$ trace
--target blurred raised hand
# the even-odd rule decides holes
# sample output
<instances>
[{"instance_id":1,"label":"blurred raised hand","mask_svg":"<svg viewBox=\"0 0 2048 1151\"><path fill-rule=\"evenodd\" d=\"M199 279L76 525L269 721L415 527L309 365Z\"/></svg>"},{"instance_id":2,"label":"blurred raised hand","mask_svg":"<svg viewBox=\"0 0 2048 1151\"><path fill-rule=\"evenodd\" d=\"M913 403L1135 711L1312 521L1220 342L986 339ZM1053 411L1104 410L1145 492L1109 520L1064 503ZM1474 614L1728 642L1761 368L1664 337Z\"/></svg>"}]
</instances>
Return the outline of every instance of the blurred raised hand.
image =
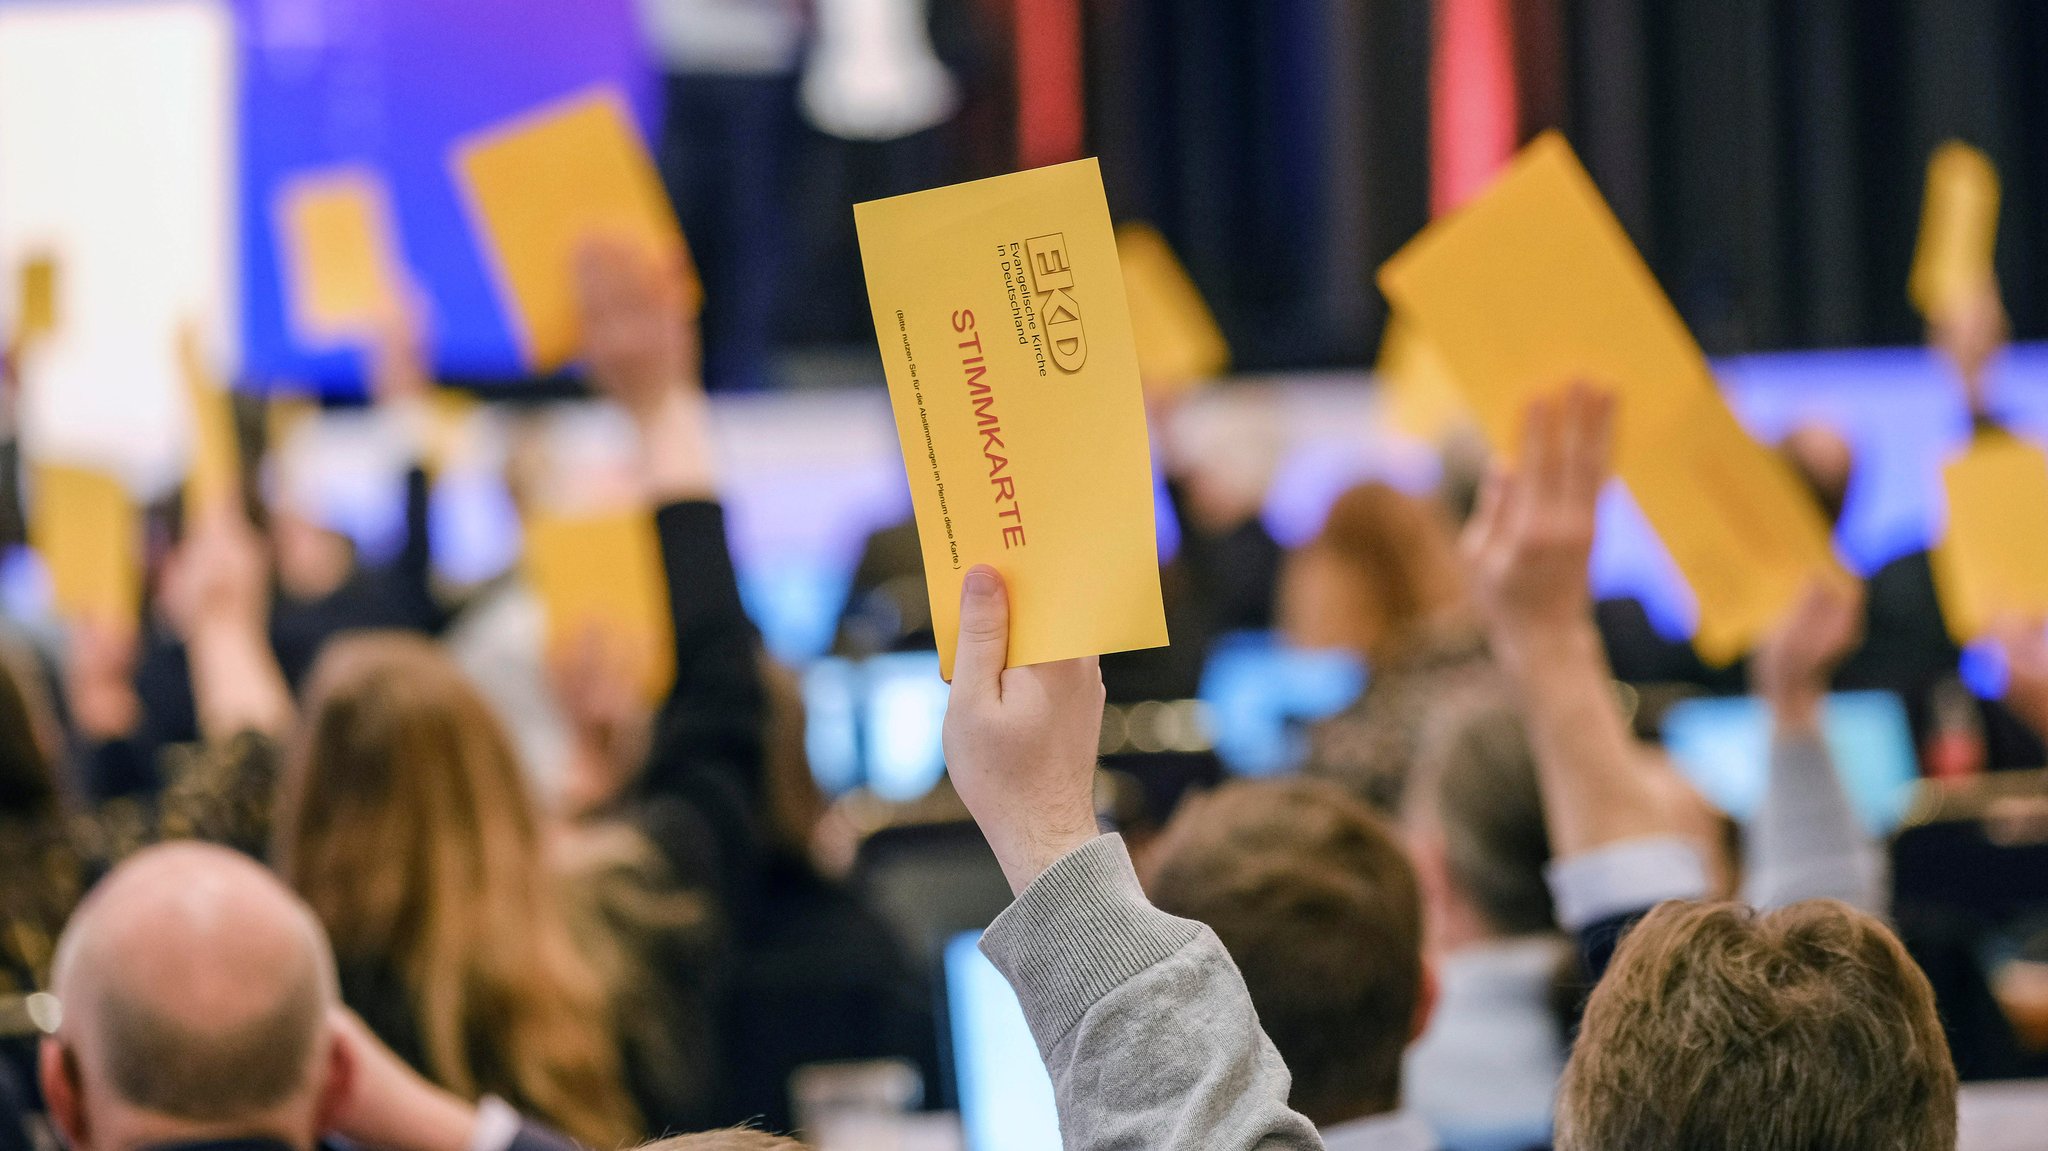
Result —
<instances>
[{"instance_id":1,"label":"blurred raised hand","mask_svg":"<svg viewBox=\"0 0 2048 1151\"><path fill-rule=\"evenodd\" d=\"M2009 339L2009 322L1997 283L1987 282L1929 320L1929 340L1953 365L1959 376L1971 414L1976 417L1987 413L1987 370L1990 363L2005 347Z\"/></svg>"},{"instance_id":2,"label":"blurred raised hand","mask_svg":"<svg viewBox=\"0 0 2048 1151\"><path fill-rule=\"evenodd\" d=\"M1766 636L1751 659L1750 674L1753 691L1767 702L1778 730L1810 732L1818 729L1821 707L1838 666L1861 645L1864 633L1864 594L1860 583L1820 575L1813 580L1790 613Z\"/></svg>"},{"instance_id":3,"label":"blurred raised hand","mask_svg":"<svg viewBox=\"0 0 2048 1151\"><path fill-rule=\"evenodd\" d=\"M635 423L641 440L643 473L653 499L660 503L713 497L716 485L706 406L701 383L697 322L689 306L687 275L679 247L652 254L643 246L618 237L593 236L579 248L575 271L585 365L593 388L620 405Z\"/></svg>"},{"instance_id":4,"label":"blurred raised hand","mask_svg":"<svg viewBox=\"0 0 2048 1151\"><path fill-rule=\"evenodd\" d=\"M189 641L197 631L221 627L258 630L266 626L269 603L269 565L261 539L238 509L222 507L211 509L187 530L186 535L169 559L164 578L163 600L167 617L181 637Z\"/></svg>"},{"instance_id":5,"label":"blurred raised hand","mask_svg":"<svg viewBox=\"0 0 2048 1151\"><path fill-rule=\"evenodd\" d=\"M569 757L561 798L565 812L574 815L596 810L618 798L647 754L650 716L643 697L641 667L648 653L623 650L617 637L607 630L593 625L584 629L575 640L550 653L547 671L554 694L571 734Z\"/></svg>"},{"instance_id":6,"label":"blurred raised hand","mask_svg":"<svg viewBox=\"0 0 2048 1151\"><path fill-rule=\"evenodd\" d=\"M138 654L138 640L135 628L81 618L70 625L64 672L66 698L74 725L86 739L97 742L117 740L132 735L142 719L142 706L133 684Z\"/></svg>"},{"instance_id":7,"label":"blurred raised hand","mask_svg":"<svg viewBox=\"0 0 2048 1151\"><path fill-rule=\"evenodd\" d=\"M403 298L372 323L366 349L366 366L371 396L380 405L405 405L424 400L434 388L429 332L429 306L425 294L416 287L408 287Z\"/></svg>"},{"instance_id":8,"label":"blurred raised hand","mask_svg":"<svg viewBox=\"0 0 2048 1151\"><path fill-rule=\"evenodd\" d=\"M1521 448L1513 462L1495 466L1461 544L1491 649L1520 701L1537 764L1552 843L1560 859L1633 839L1684 836L1686 828L1657 772L1647 769L1618 704L1602 642L1593 620L1589 571L1598 499L1610 466L1615 406L1610 394L1576 383L1561 395L1536 399L1525 410Z\"/></svg>"},{"instance_id":9,"label":"blurred raised hand","mask_svg":"<svg viewBox=\"0 0 2048 1151\"><path fill-rule=\"evenodd\" d=\"M238 508L220 507L188 526L186 537L172 555L164 579L166 616L187 646L201 731L209 740L225 741L248 729L280 738L289 731L294 715L293 701L272 649L269 636L270 566L263 542Z\"/></svg>"},{"instance_id":10,"label":"blurred raised hand","mask_svg":"<svg viewBox=\"0 0 2048 1151\"><path fill-rule=\"evenodd\" d=\"M1994 628L1993 639L2003 656L2008 677L2004 704L2038 735L2048 739L2048 625L2038 619L2027 620L2008 618L1999 621Z\"/></svg>"},{"instance_id":11,"label":"blurred raised hand","mask_svg":"<svg viewBox=\"0 0 2048 1151\"><path fill-rule=\"evenodd\" d=\"M1610 394L1576 384L1561 397L1536 399L1526 410L1520 455L1511 466L1497 466L1487 481L1461 542L1476 600L1497 651L1506 656L1589 627L1592 604L1589 570L1599 494L1607 476L1613 436L1614 401Z\"/></svg>"},{"instance_id":12,"label":"blurred raised hand","mask_svg":"<svg viewBox=\"0 0 2048 1151\"><path fill-rule=\"evenodd\" d=\"M637 418L681 391L700 390L697 324L687 309L687 280L681 250L672 248L653 254L641 244L615 236L593 235L579 247L575 270L585 364L593 385Z\"/></svg>"}]
</instances>

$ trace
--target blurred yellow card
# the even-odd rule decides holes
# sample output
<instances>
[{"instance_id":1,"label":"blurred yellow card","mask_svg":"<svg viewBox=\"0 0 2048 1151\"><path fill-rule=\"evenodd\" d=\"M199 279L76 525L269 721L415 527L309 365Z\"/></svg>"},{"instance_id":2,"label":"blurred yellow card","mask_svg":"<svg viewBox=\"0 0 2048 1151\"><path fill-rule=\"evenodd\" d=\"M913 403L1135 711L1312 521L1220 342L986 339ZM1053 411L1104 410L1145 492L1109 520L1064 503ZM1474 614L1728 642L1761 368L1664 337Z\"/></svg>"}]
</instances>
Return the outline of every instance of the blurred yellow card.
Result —
<instances>
[{"instance_id":1,"label":"blurred yellow card","mask_svg":"<svg viewBox=\"0 0 2048 1151\"><path fill-rule=\"evenodd\" d=\"M1415 439L1436 444L1471 419L1470 411L1443 359L1413 325L1403 321L1398 315L1390 315L1383 336L1375 372L1381 391L1388 421L1396 430Z\"/></svg>"},{"instance_id":2,"label":"blurred yellow card","mask_svg":"<svg viewBox=\"0 0 2048 1151\"><path fill-rule=\"evenodd\" d=\"M855 215L871 304L916 511L943 673L951 679L962 579L971 566L987 563L1005 575L1011 596L1010 666L1167 644L1159 580L1150 447L1131 321L1097 162L1090 159L855 206Z\"/></svg>"},{"instance_id":3,"label":"blurred yellow card","mask_svg":"<svg viewBox=\"0 0 2048 1151\"><path fill-rule=\"evenodd\" d=\"M1619 390L1620 462L1653 447L1680 420L1694 398L1715 388L1705 357L1562 136L1550 131L1528 145L1490 188L1461 210L1431 225L1380 269L1379 282L1398 314L1434 346L1497 450L1512 454L1527 401L1580 378Z\"/></svg>"},{"instance_id":4,"label":"blurred yellow card","mask_svg":"<svg viewBox=\"0 0 2048 1151\"><path fill-rule=\"evenodd\" d=\"M1224 375L1230 367L1230 352L1225 337L1197 287L1164 238L1152 225L1132 222L1119 226L1115 234L1123 272L1140 374L1146 389L1163 393L1176 393Z\"/></svg>"},{"instance_id":5,"label":"blurred yellow card","mask_svg":"<svg viewBox=\"0 0 2048 1151\"><path fill-rule=\"evenodd\" d=\"M39 254L28 259L21 266L19 290L18 320L16 326L15 343L25 344L53 334L58 327L59 313L57 300L58 286L58 266L54 256Z\"/></svg>"},{"instance_id":6,"label":"blurred yellow card","mask_svg":"<svg viewBox=\"0 0 2048 1151\"><path fill-rule=\"evenodd\" d=\"M608 235L644 244L652 252L680 251L686 279L686 306L693 311L701 304L701 288L654 163L620 92L607 84L581 92L455 142L450 160L456 182L465 198L480 251L493 274L508 321L532 369L543 372L558 370L577 355L579 341L573 277L576 249L592 235Z\"/></svg>"},{"instance_id":7,"label":"blurred yellow card","mask_svg":"<svg viewBox=\"0 0 2048 1151\"><path fill-rule=\"evenodd\" d=\"M1929 160L1920 231L1908 285L1909 296L1917 309L1930 320L1962 304L1995 278L1994 262L2001 197L2000 177L1988 156L1976 147L1952 140L1938 147Z\"/></svg>"},{"instance_id":8,"label":"blurred yellow card","mask_svg":"<svg viewBox=\"0 0 2048 1151\"><path fill-rule=\"evenodd\" d=\"M1935 581L1945 621L1957 643L1969 643L1985 636L2002 615L2027 620L2048 619L2048 453L2004 431L1983 433L1943 468L1948 511L1946 529L1932 556Z\"/></svg>"},{"instance_id":9,"label":"blurred yellow card","mask_svg":"<svg viewBox=\"0 0 2048 1151\"><path fill-rule=\"evenodd\" d=\"M361 343L373 335L378 325L404 307L405 276L388 185L381 174L368 167L347 166L315 171L295 178L279 190L275 216L292 327L298 340L310 348L330 348Z\"/></svg>"},{"instance_id":10,"label":"blurred yellow card","mask_svg":"<svg viewBox=\"0 0 2048 1151\"><path fill-rule=\"evenodd\" d=\"M120 479L103 471L68 464L40 463L34 467L30 535L49 575L56 612L67 621L91 623L111 629L133 629L137 623L141 595L139 511Z\"/></svg>"},{"instance_id":11,"label":"blurred yellow card","mask_svg":"<svg viewBox=\"0 0 2048 1151\"><path fill-rule=\"evenodd\" d=\"M674 671L668 589L652 515L640 510L595 516L533 515L525 525L524 575L541 602L546 616L549 651L561 656L594 639L643 688L649 701L659 700L670 689Z\"/></svg>"},{"instance_id":12,"label":"blurred yellow card","mask_svg":"<svg viewBox=\"0 0 2048 1151\"><path fill-rule=\"evenodd\" d=\"M1662 450L1642 455L1622 477L1689 584L1698 606L1698 625L1692 644L1705 662L1721 667L1746 654L1758 639L1776 625L1815 577L1849 579L1834 556L1830 525L1784 457L1752 438L1716 393L1694 399L1682 433L1667 440Z\"/></svg>"},{"instance_id":13,"label":"blurred yellow card","mask_svg":"<svg viewBox=\"0 0 2048 1151\"><path fill-rule=\"evenodd\" d=\"M1404 322L1415 325L1441 359L1498 452L1513 455L1526 402L1578 379L1614 389L1618 397L1616 466L1699 600L1700 626L1694 642L1704 658L1725 662L1746 649L1789 608L1806 580L1821 573L1840 577L1827 527L1812 500L1738 424L1720 397L1703 354L1563 137L1550 131L1529 145L1487 192L1430 227L1380 269L1380 284Z\"/></svg>"},{"instance_id":14,"label":"blurred yellow card","mask_svg":"<svg viewBox=\"0 0 2048 1151\"><path fill-rule=\"evenodd\" d=\"M205 512L225 507L239 510L241 498L241 454L232 397L207 364L193 328L181 333L179 354L193 423L192 455L184 491L186 522L195 523Z\"/></svg>"}]
</instances>

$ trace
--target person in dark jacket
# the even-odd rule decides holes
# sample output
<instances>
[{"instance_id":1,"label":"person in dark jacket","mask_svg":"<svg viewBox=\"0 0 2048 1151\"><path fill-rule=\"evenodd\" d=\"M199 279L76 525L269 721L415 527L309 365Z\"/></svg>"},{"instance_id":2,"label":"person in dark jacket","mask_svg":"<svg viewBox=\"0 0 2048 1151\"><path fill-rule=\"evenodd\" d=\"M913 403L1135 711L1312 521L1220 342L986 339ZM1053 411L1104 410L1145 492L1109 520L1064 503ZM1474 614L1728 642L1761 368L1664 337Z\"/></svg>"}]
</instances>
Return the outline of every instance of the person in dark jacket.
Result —
<instances>
[{"instance_id":1,"label":"person in dark jacket","mask_svg":"<svg viewBox=\"0 0 2048 1151\"><path fill-rule=\"evenodd\" d=\"M754 899L759 838L754 819L764 722L755 633L741 606L715 491L706 420L676 266L656 265L634 250L594 244L580 272L589 375L634 421L668 585L675 676L644 767L613 799L570 824L550 821L526 789L510 740L445 652L423 638L384 633L345 638L328 647L310 681L304 740L285 771L274 852L283 876L310 901L336 941L345 999L408 1061L460 1095L488 1091L594 1145L619 1145L642 1132L700 1127L716 1091L709 1027L713 941L720 925Z\"/></svg>"}]
</instances>

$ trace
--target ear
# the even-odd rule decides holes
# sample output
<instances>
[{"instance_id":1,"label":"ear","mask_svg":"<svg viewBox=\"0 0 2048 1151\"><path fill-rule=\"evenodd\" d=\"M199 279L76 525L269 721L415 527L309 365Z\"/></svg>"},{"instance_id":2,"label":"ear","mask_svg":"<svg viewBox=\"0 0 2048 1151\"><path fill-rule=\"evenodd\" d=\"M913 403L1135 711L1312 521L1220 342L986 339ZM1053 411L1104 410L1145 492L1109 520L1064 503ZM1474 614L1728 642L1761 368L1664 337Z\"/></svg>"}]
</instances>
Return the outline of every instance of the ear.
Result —
<instances>
[{"instance_id":1,"label":"ear","mask_svg":"<svg viewBox=\"0 0 2048 1151\"><path fill-rule=\"evenodd\" d=\"M1420 818L1411 816L1402 828L1402 839L1413 868L1423 905L1425 952L1434 954L1443 951L1447 924L1455 914L1456 893L1451 879L1446 846L1442 836Z\"/></svg>"},{"instance_id":2,"label":"ear","mask_svg":"<svg viewBox=\"0 0 2048 1151\"><path fill-rule=\"evenodd\" d=\"M1409 1040L1412 1044L1424 1034L1433 1015L1440 993L1440 987L1435 964L1425 956L1421 969L1421 976L1417 994L1415 1015L1411 1025Z\"/></svg>"},{"instance_id":3,"label":"ear","mask_svg":"<svg viewBox=\"0 0 2048 1151\"><path fill-rule=\"evenodd\" d=\"M38 1079L51 1120L63 1137L64 1142L75 1151L87 1151L90 1147L90 1130L86 1119L82 1085L79 1081L75 1057L56 1037L47 1036L41 1040L38 1053Z\"/></svg>"},{"instance_id":4,"label":"ear","mask_svg":"<svg viewBox=\"0 0 2048 1151\"><path fill-rule=\"evenodd\" d=\"M317 1086L316 1103L317 1132L327 1132L333 1130L349 1105L359 1072L354 1051L331 1028L325 1040L326 1049L319 1072L320 1080Z\"/></svg>"}]
</instances>

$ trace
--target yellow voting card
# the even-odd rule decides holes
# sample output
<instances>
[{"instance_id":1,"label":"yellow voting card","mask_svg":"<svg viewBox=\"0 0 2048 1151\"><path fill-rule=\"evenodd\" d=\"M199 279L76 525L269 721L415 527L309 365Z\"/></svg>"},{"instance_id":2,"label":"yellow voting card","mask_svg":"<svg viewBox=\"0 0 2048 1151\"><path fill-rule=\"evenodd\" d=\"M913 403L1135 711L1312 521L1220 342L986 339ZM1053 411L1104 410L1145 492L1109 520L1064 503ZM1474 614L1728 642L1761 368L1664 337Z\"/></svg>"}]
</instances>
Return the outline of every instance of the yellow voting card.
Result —
<instances>
[{"instance_id":1,"label":"yellow voting card","mask_svg":"<svg viewBox=\"0 0 2048 1151\"><path fill-rule=\"evenodd\" d=\"M49 575L56 611L65 619L113 629L133 629L137 622L141 594L139 514L136 504L118 477L89 467L40 462L32 472L31 543L38 552Z\"/></svg>"},{"instance_id":2,"label":"yellow voting card","mask_svg":"<svg viewBox=\"0 0 2048 1151\"><path fill-rule=\"evenodd\" d=\"M990 564L1005 576L1012 600L1009 660L1012 667L1167 643L1158 572L1150 450L1130 317L1097 163L1085 160L856 206L855 213L869 295L913 497L943 672L951 679L962 578L976 564Z\"/></svg>"},{"instance_id":3,"label":"yellow voting card","mask_svg":"<svg viewBox=\"0 0 2048 1151\"><path fill-rule=\"evenodd\" d=\"M1826 525L1812 501L1726 411L1700 349L1561 134L1551 132L1530 143L1491 189L1430 227L1380 269L1380 284L1399 314L1434 348L1498 451L1512 455L1527 400L1578 379L1616 390L1618 400L1616 466L1698 599L1700 626L1694 642L1704 658L1723 662L1740 654L1789 608L1808 578L1839 575Z\"/></svg>"},{"instance_id":4,"label":"yellow voting card","mask_svg":"<svg viewBox=\"0 0 2048 1151\"><path fill-rule=\"evenodd\" d=\"M291 323L297 340L311 348L332 348L364 342L406 303L404 262L400 253L389 187L381 174L368 167L344 166L301 174L280 188L274 210Z\"/></svg>"},{"instance_id":5,"label":"yellow voting card","mask_svg":"<svg viewBox=\"0 0 2048 1151\"><path fill-rule=\"evenodd\" d=\"M14 342L25 345L53 334L59 324L58 293L58 263L50 254L38 254L27 259L20 267L18 314Z\"/></svg>"},{"instance_id":6,"label":"yellow voting card","mask_svg":"<svg viewBox=\"0 0 2048 1151\"><path fill-rule=\"evenodd\" d=\"M1471 419L1470 411L1444 361L1415 326L1394 315L1388 318L1375 371L1388 421L1399 432L1422 441L1437 443Z\"/></svg>"},{"instance_id":7,"label":"yellow voting card","mask_svg":"<svg viewBox=\"0 0 2048 1151\"><path fill-rule=\"evenodd\" d=\"M1619 452L1624 469L1630 456L1652 448L1678 422L1696 396L1714 390L1708 363L1563 137L1552 131L1532 142L1490 188L1462 209L1427 228L1382 267L1378 280L1399 316L1433 346L1498 451L1512 452L1527 401L1578 378L1617 389L1621 398Z\"/></svg>"},{"instance_id":8,"label":"yellow voting card","mask_svg":"<svg viewBox=\"0 0 2048 1151\"><path fill-rule=\"evenodd\" d=\"M1125 284L1140 374L1146 388L1160 394L1175 394L1225 374L1230 366L1230 352L1225 337L1197 287L1157 228L1136 222L1120 225L1115 232Z\"/></svg>"},{"instance_id":9,"label":"yellow voting card","mask_svg":"<svg viewBox=\"0 0 2048 1151\"><path fill-rule=\"evenodd\" d=\"M1987 155L1977 148L1952 140L1935 149L1928 166L1920 232L1907 287L1914 306L1930 321L1967 303L1973 295L1995 281L1994 262L2001 194L1999 174Z\"/></svg>"},{"instance_id":10,"label":"yellow voting card","mask_svg":"<svg viewBox=\"0 0 2048 1151\"><path fill-rule=\"evenodd\" d=\"M1948 525L1932 556L1937 593L1950 634L1961 644L1982 638L2002 616L2034 621L2048 617L2048 455L2036 446L2002 431L1982 434L1944 467Z\"/></svg>"},{"instance_id":11,"label":"yellow voting card","mask_svg":"<svg viewBox=\"0 0 2048 1151\"><path fill-rule=\"evenodd\" d=\"M1835 560L1829 524L1786 460L1748 435L1718 394L1696 397L1682 433L1669 439L1660 451L1644 454L1623 477L1649 522L1654 526L1693 593L1699 610L1694 646L1705 662L1722 667L1743 655L1779 621L1815 578L1850 579Z\"/></svg>"},{"instance_id":12,"label":"yellow voting card","mask_svg":"<svg viewBox=\"0 0 2048 1151\"><path fill-rule=\"evenodd\" d=\"M551 652L561 654L593 640L621 664L622 671L641 684L649 701L661 699L672 683L674 671L668 591L652 514L636 511L584 516L534 515L525 524L524 573L545 611L547 641Z\"/></svg>"},{"instance_id":13,"label":"yellow voting card","mask_svg":"<svg viewBox=\"0 0 2048 1151\"><path fill-rule=\"evenodd\" d=\"M180 335L179 355L193 427L192 453L183 496L187 524L198 522L206 513L224 508L238 511L241 507L241 454L232 397L207 363L195 329L187 328Z\"/></svg>"},{"instance_id":14,"label":"yellow voting card","mask_svg":"<svg viewBox=\"0 0 2048 1151\"><path fill-rule=\"evenodd\" d=\"M658 172L620 91L602 84L456 141L449 162L467 204L478 246L494 278L510 324L533 370L556 371L576 356L579 340L573 277L576 249L593 235L604 235L643 244L652 252L680 252L684 269L686 306L694 312L702 300L700 286Z\"/></svg>"}]
</instances>

